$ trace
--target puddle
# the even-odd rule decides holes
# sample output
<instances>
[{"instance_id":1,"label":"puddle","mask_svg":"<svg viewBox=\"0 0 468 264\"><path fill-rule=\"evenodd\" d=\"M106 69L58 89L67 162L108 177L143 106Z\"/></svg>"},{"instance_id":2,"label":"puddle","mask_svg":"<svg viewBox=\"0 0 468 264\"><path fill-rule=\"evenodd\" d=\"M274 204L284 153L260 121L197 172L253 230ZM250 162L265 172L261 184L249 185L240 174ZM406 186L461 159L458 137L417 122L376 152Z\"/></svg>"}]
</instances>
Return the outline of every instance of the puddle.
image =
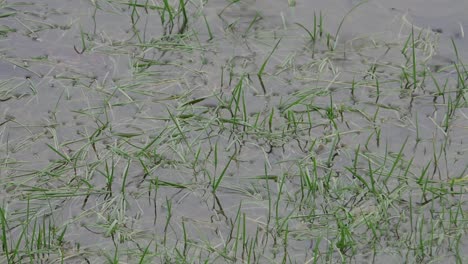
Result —
<instances>
[{"instance_id":1,"label":"puddle","mask_svg":"<svg viewBox=\"0 0 468 264\"><path fill-rule=\"evenodd\" d=\"M463 262L466 200L468 110L466 100L466 70L463 62L468 59L464 34L466 1L312 1L228 1L188 2L184 10L178 1L167 1L172 7L164 6L165 1L46 1L37 2L9 1L0 2L0 164L2 211L10 245L3 245L2 260L76 263L114 261L149 263L194 262L226 263L316 262L436 262L441 258ZM451 40L457 47L458 59Z\"/></svg>"}]
</instances>

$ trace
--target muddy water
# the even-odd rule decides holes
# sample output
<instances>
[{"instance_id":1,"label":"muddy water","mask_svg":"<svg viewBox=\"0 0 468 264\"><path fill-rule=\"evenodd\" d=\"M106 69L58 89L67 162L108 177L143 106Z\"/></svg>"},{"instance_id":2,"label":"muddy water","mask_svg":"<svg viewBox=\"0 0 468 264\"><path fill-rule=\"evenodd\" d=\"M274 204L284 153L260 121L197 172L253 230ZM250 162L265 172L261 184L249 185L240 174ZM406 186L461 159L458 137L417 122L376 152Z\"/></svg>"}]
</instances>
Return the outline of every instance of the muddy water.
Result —
<instances>
[{"instance_id":1,"label":"muddy water","mask_svg":"<svg viewBox=\"0 0 468 264\"><path fill-rule=\"evenodd\" d=\"M291 261L302 262L310 259L313 246L325 251L331 246L316 237L333 239L335 233L322 231L333 219L328 217L336 206L348 209L382 207L373 199L359 199L344 190L342 197L313 197L321 210L302 202L299 175L312 157L320 161L318 175L332 178L329 188L342 191L353 182L346 169L352 165L355 150L358 145L375 164L381 164L387 155L394 157L401 151L405 162L412 162L410 174L417 178L436 153L441 163L430 167L430 177L441 182L466 174L467 110L462 108L456 112L448 132L442 126L447 109L445 98L431 96L436 89L432 82L412 96L401 88L401 65L406 62L399 45L407 39L413 23L416 30L426 28L427 39L440 40L436 46L418 50L418 59L427 59L428 67L446 67L456 60L450 38L454 39L462 61L468 59L463 27L468 23L464 13L468 6L465 1L369 1L347 14L359 1L297 1L295 7L288 7L288 1L243 1L229 6L227 1L207 1L203 9L213 40L202 17L190 24L191 37L178 43L179 49L161 41L163 29L157 12L140 10L136 25L132 26L133 9L116 1L15 1L3 2L2 13L15 12L14 16L0 18L1 25L14 29L0 40L0 77L2 82L0 100L2 198L19 221L24 220L26 201L30 199L38 218L49 216L58 228L68 227L65 237L67 254L72 259L100 262L106 253L115 251L114 238L123 240L120 250L142 250L151 240L161 246L163 233L168 237L157 253L164 254L183 240L183 223L189 238L195 245L190 254L217 261L203 246L206 240L213 245L224 245L237 225L238 210L246 216L246 232L252 240L256 233L261 237L259 263L285 256L270 234L278 226L266 226L272 218L284 219L293 215L288 225L291 236L288 244ZM173 127L168 110L176 112L181 102L214 94L227 100L241 77L245 77L247 116L268 120L273 108L271 134L262 137L263 131L250 132L241 137L242 130L225 123L223 129L207 121L215 116L229 118L230 112L216 107L223 103L215 97L211 97L192 110L201 120L180 119L180 128ZM307 41L307 34L295 22L311 28L314 13L324 15L324 30L334 36L344 18L333 53L323 43L317 46L313 56ZM313 127L284 134L287 110L297 113L297 118L313 121ZM278 182L255 179L266 172L273 177L286 177L277 211L269 214L268 197L278 197ZM236 156L215 196L211 194L209 179L220 173L236 150ZM325 113L330 104L330 92L333 96L333 104L346 109L333 127ZM281 36L281 41L266 68L265 95L256 74ZM434 76L449 87L456 87L455 71L451 68ZM406 211L409 199L421 199L421 193L406 193L394 206L396 210ZM202 151L194 165L195 155L177 135L177 129L183 129L190 142ZM368 260L370 252L365 243L366 230L361 232L362 254L355 257L356 262ZM376 64L381 93L377 95L369 70L371 64ZM373 257L390 262L400 262L403 257L382 252ZM141 148L153 140L157 143L147 155L138 155ZM114 181L108 186L106 166L114 168ZM382 236L383 244L401 250L392 244L392 235ZM213 164L213 146L218 145L218 167ZM308 214L324 215L316 221L302 217ZM357 80L355 94L350 94L351 80ZM399 186L399 178L389 179L389 186ZM63 161L63 155L76 158L76 163ZM334 145L336 131L342 131L338 144ZM331 164L325 164L334 152L338 154ZM124 259L132 263L138 260L129 254ZM172 187L163 182L180 183L184 186ZM358 165L364 173L368 163L364 162ZM409 229L409 224L403 220L397 224ZM118 232L110 233L117 222ZM311 111L310 105L322 110ZM318 93L326 86L327 93ZM340 254L332 254L335 261ZM147 61L158 62L147 66Z\"/></svg>"}]
</instances>

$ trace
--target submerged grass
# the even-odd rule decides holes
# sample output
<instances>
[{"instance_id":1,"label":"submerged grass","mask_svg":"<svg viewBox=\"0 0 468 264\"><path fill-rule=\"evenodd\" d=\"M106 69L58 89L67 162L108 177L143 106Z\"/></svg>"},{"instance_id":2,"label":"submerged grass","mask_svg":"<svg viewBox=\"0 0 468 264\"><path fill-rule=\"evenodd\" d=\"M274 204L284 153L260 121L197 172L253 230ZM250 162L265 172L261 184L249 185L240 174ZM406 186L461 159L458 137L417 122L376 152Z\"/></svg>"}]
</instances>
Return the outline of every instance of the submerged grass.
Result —
<instances>
[{"instance_id":1,"label":"submerged grass","mask_svg":"<svg viewBox=\"0 0 468 264\"><path fill-rule=\"evenodd\" d=\"M406 36L391 43L371 39L358 48L339 42L338 37L349 13L342 20L335 34L326 32L325 17L321 12L313 16L313 24L287 28L288 20L284 16L282 28L271 28L267 17L256 11L252 13L244 1L228 1L213 14L214 3L178 0L146 1L99 1L90 2L92 25L77 23L65 30L59 26L40 31L30 16L47 16L47 8L37 4L25 5L0 3L0 19L9 23L20 20L19 28L6 32L5 41L15 43L9 36L42 36L60 29L64 40L76 41L82 50L75 48L78 62L62 62L52 54L39 59L13 52L14 56L2 54L3 63L25 61L26 77L13 77L0 82L1 117L0 124L0 194L0 263L261 263L466 262L467 199L468 167L465 144L468 119L466 111L466 70L454 41L455 62L434 70L431 64L436 39L431 31L409 26L403 32ZM118 24L110 29L99 23L102 15ZM103 58L110 63L100 67L94 58ZM350 68L340 66L340 61L351 62ZM368 54L390 54L375 58ZM246 16L237 16L240 9Z\"/></svg>"}]
</instances>

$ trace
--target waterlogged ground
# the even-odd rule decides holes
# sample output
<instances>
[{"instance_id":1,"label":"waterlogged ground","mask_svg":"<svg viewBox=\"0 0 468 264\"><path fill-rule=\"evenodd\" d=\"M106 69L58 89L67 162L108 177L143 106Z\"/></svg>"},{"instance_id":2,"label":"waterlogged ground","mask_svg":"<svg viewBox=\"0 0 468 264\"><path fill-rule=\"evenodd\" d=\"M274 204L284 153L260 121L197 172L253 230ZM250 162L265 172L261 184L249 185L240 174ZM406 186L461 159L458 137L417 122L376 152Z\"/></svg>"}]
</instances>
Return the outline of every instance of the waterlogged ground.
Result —
<instances>
[{"instance_id":1,"label":"waterlogged ground","mask_svg":"<svg viewBox=\"0 0 468 264\"><path fill-rule=\"evenodd\" d=\"M347 1L263 0L251 1L113 0L0 1L0 183L1 263L463 263L467 261L468 127L466 50L467 1Z\"/></svg>"}]
</instances>

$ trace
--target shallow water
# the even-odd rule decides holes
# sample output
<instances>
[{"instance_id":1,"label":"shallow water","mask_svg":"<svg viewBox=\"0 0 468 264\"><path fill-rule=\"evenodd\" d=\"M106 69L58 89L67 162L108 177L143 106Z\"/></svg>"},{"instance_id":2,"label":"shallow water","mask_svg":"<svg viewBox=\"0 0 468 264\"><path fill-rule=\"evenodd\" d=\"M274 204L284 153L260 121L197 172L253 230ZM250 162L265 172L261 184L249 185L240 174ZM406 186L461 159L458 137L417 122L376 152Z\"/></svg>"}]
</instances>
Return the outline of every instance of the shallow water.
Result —
<instances>
[{"instance_id":1,"label":"shallow water","mask_svg":"<svg viewBox=\"0 0 468 264\"><path fill-rule=\"evenodd\" d=\"M141 8L136 11L124 1L4 1L0 14L16 13L0 19L2 25L16 29L0 38L0 130L1 192L12 240L18 239L21 229L36 222L55 230L65 230L63 239L49 233L53 242L45 261L77 261L100 262L117 252L123 262L136 263L148 244L154 262L180 262L173 248L178 248L190 262L247 262L249 246L256 253L249 263L309 262L319 251L320 261L334 263L345 258L351 262L389 262L437 260L438 255L455 260L453 237L464 234L466 203L464 181L468 164L466 159L468 118L466 104L455 109L448 124L446 117L451 110L449 101L460 82L454 63L468 59L463 29L467 22L464 12L468 7L466 1L367 1L347 14L359 1L297 1L295 7L288 7L288 1L243 1L229 5L228 1L191 2L186 12L191 12L187 35L176 35L181 22L174 24L171 37L162 34L171 31L171 24L164 29L155 10ZM411 82L405 80L401 69L412 70L411 47L404 55L401 51L412 30L418 33L415 55L420 73L425 67L433 69L433 78L449 89L445 96L435 94L437 87L428 75L418 74L419 87L413 90ZM315 15L323 14L324 37L312 48L307 32L296 23L311 29ZM376 174L378 193L367 192L350 170L357 163L356 172L370 181L369 175ZM352 249L338 249L348 226L353 232ZM304 193L305 175L314 181L312 194ZM372 236L368 222L381 226L380 237ZM419 239L432 244L422 254L417 249ZM271 52L262 81L256 75ZM459 55L457 61L450 37L455 41ZM325 32L331 32L331 46L327 46ZM213 183L223 177L214 195ZM459 178L456 185L449 187L451 180ZM404 236L410 245L399 244ZM157 0L146 3L162 6Z\"/></svg>"}]
</instances>

